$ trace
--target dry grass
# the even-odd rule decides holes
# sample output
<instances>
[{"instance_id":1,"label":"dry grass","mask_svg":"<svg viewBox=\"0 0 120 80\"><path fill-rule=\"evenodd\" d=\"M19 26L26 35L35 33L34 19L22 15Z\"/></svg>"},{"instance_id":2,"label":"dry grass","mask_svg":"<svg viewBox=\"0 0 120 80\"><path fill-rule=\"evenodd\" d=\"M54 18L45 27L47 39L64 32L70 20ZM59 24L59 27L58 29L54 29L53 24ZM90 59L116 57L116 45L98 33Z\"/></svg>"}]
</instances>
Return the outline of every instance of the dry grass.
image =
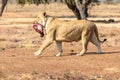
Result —
<instances>
[{"instance_id":1,"label":"dry grass","mask_svg":"<svg viewBox=\"0 0 120 80\"><path fill-rule=\"evenodd\" d=\"M91 16L97 17L95 16L102 17L120 17L120 7L119 6L120 4L113 4L115 5L109 4L110 5L106 4L101 4L97 6L95 6L90 10L91 12L90 11Z\"/></svg>"},{"instance_id":2,"label":"dry grass","mask_svg":"<svg viewBox=\"0 0 120 80\"><path fill-rule=\"evenodd\" d=\"M26 18L31 17L36 17L38 13L39 15L39 12L43 12L44 11L48 13L52 16L65 16L70 15L70 16L74 14L71 12L72 11L68 9L66 5L62 4L53 4L47 5L49 4L44 5L42 4L38 6L34 5L26 5L23 7L22 7L19 5L12 5L10 4L6 6L8 7L6 8L4 13L3 16L4 17L22 17L23 18L28 17ZM68 14L66 14L67 11ZM21 15L16 15L19 14ZM27 14L26 12L27 10Z\"/></svg>"},{"instance_id":3,"label":"dry grass","mask_svg":"<svg viewBox=\"0 0 120 80\"><path fill-rule=\"evenodd\" d=\"M104 76L98 76L100 75L93 76L89 76L89 77L85 75L80 72L66 72L62 73L58 73L60 74L56 73L43 75L41 74L36 74L34 75L30 74L26 74L12 75L7 75L9 76L3 75L5 73L3 73L1 78L0 76L0 80L106 80Z\"/></svg>"}]
</instances>

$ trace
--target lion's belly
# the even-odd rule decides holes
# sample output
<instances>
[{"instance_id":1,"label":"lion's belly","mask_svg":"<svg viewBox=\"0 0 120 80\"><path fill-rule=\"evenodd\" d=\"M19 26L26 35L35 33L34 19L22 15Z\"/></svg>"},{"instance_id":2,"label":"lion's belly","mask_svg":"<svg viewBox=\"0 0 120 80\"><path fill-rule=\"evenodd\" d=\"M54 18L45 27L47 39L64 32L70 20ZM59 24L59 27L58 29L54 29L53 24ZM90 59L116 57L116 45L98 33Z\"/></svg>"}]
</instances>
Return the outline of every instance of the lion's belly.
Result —
<instances>
[{"instance_id":1,"label":"lion's belly","mask_svg":"<svg viewBox=\"0 0 120 80\"><path fill-rule=\"evenodd\" d=\"M76 41L76 42L80 40L82 38L80 37L74 37L70 38L64 37L57 37L56 40L57 41L69 42Z\"/></svg>"},{"instance_id":2,"label":"lion's belly","mask_svg":"<svg viewBox=\"0 0 120 80\"><path fill-rule=\"evenodd\" d=\"M72 31L66 32L62 31L58 34L56 36L56 40L59 41L70 42L75 41L79 41L81 38L81 32L78 30L74 30Z\"/></svg>"}]
</instances>

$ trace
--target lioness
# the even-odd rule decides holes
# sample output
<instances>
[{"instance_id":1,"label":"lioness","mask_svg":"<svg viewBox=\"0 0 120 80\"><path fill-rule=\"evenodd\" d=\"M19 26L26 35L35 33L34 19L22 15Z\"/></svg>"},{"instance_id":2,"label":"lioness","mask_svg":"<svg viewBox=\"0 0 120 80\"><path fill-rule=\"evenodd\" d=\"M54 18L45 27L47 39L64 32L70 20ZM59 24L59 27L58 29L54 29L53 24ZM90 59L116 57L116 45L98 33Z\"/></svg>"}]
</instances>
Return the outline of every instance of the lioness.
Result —
<instances>
[{"instance_id":1,"label":"lioness","mask_svg":"<svg viewBox=\"0 0 120 80\"><path fill-rule=\"evenodd\" d=\"M46 39L37 52L35 52L35 56L39 56L43 51L46 47L47 47L54 41L56 42L58 49L59 52L55 55L57 56L61 56L62 52L62 42L69 42L82 40L82 51L78 54L76 54L82 56L87 50L87 46L89 41L93 43L98 49L98 52L96 53L101 53L101 48L100 43L104 42L105 41L107 40L105 38L102 42L99 38L98 34L98 30L95 24L94 23L87 20L77 20L67 21L59 20L56 18L52 17L48 17L45 12L41 12L43 13L40 13L34 22L36 24L40 24L44 30L45 31L44 33L46 37ZM41 34L43 38L43 30L40 34Z\"/></svg>"}]
</instances>

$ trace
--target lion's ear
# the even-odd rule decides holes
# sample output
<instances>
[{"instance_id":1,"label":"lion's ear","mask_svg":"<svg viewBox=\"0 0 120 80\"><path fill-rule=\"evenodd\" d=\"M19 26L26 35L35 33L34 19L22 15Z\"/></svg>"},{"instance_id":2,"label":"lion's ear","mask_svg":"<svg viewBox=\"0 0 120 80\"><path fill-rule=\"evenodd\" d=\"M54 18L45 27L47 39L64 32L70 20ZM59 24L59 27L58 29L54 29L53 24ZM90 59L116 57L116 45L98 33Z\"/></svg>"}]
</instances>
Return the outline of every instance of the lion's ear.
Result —
<instances>
[{"instance_id":1,"label":"lion's ear","mask_svg":"<svg viewBox=\"0 0 120 80\"><path fill-rule=\"evenodd\" d=\"M43 16L46 16L47 15L46 12L43 12Z\"/></svg>"}]
</instances>

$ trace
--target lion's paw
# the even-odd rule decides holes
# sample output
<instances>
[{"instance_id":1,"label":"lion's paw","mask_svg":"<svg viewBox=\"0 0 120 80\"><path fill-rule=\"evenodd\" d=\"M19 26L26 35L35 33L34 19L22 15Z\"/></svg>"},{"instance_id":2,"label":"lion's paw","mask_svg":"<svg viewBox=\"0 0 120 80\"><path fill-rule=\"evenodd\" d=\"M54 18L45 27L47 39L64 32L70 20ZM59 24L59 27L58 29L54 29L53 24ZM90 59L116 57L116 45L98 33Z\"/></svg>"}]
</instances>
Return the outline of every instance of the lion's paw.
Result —
<instances>
[{"instance_id":1,"label":"lion's paw","mask_svg":"<svg viewBox=\"0 0 120 80\"><path fill-rule=\"evenodd\" d=\"M38 51L34 53L35 56L39 56L40 54Z\"/></svg>"},{"instance_id":2,"label":"lion's paw","mask_svg":"<svg viewBox=\"0 0 120 80\"><path fill-rule=\"evenodd\" d=\"M54 56L59 57L61 56L61 53L58 53Z\"/></svg>"},{"instance_id":3,"label":"lion's paw","mask_svg":"<svg viewBox=\"0 0 120 80\"><path fill-rule=\"evenodd\" d=\"M76 54L76 56L83 56L85 54Z\"/></svg>"}]
</instances>

